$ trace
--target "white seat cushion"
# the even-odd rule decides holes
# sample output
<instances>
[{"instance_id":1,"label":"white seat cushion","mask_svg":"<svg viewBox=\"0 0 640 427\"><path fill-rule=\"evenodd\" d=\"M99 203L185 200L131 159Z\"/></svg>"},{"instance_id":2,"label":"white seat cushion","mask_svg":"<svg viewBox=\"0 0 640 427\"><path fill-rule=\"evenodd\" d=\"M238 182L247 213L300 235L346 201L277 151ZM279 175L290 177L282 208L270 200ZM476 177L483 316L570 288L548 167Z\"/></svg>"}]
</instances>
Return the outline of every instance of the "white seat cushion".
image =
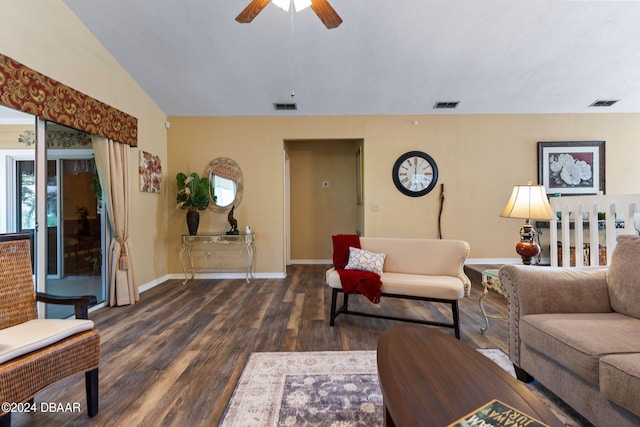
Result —
<instances>
[{"instance_id":1,"label":"white seat cushion","mask_svg":"<svg viewBox=\"0 0 640 427\"><path fill-rule=\"evenodd\" d=\"M94 325L93 321L80 319L35 319L15 326L0 330L0 364L33 351L40 349L78 333L93 329Z\"/></svg>"},{"instance_id":2,"label":"white seat cushion","mask_svg":"<svg viewBox=\"0 0 640 427\"><path fill-rule=\"evenodd\" d=\"M464 296L464 284L459 278L448 276L431 276L400 273L391 273L384 272L381 277L382 285L381 292L387 294L404 295L420 297L438 298L451 300L462 299ZM326 271L326 282L330 287L340 289L342 288L338 272L333 268Z\"/></svg>"}]
</instances>

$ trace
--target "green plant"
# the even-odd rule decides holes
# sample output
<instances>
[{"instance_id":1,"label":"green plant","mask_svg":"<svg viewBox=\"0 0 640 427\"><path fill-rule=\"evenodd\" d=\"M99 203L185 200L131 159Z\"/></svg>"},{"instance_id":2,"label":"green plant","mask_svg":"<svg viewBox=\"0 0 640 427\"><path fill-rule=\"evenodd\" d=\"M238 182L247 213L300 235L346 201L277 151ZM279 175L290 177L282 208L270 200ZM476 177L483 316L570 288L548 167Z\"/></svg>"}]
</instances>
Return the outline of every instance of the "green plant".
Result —
<instances>
[{"instance_id":1,"label":"green plant","mask_svg":"<svg viewBox=\"0 0 640 427\"><path fill-rule=\"evenodd\" d=\"M192 173L188 176L181 172L177 174L176 178L178 187L177 202L177 208L181 209L196 210L205 210L209 205L211 199L217 199L213 195L213 188L210 181L207 177L200 178L197 173Z\"/></svg>"},{"instance_id":2,"label":"green plant","mask_svg":"<svg viewBox=\"0 0 640 427\"><path fill-rule=\"evenodd\" d=\"M97 256L93 255L92 256L86 257L85 256L84 260L90 263L92 267L92 272L95 272L100 271L101 265L101 258Z\"/></svg>"}]
</instances>

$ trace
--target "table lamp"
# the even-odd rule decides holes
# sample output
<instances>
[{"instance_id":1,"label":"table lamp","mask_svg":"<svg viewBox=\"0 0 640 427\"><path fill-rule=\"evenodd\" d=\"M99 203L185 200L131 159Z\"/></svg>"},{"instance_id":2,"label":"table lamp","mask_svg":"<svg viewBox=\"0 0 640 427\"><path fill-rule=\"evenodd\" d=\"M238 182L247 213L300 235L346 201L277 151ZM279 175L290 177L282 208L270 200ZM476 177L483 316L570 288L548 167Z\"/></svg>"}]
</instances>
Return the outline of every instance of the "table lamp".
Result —
<instances>
[{"instance_id":1,"label":"table lamp","mask_svg":"<svg viewBox=\"0 0 640 427\"><path fill-rule=\"evenodd\" d=\"M530 219L543 220L549 220L554 219L555 215L548 201L544 186L540 185L532 185L530 180L527 185L516 185L509 200L500 215L501 217L526 219L526 221L520 230L520 240L516 246L516 252L521 256L523 264L530 265L532 258L538 256L541 250L540 246L535 240L535 236L536 232L530 223Z\"/></svg>"}]
</instances>

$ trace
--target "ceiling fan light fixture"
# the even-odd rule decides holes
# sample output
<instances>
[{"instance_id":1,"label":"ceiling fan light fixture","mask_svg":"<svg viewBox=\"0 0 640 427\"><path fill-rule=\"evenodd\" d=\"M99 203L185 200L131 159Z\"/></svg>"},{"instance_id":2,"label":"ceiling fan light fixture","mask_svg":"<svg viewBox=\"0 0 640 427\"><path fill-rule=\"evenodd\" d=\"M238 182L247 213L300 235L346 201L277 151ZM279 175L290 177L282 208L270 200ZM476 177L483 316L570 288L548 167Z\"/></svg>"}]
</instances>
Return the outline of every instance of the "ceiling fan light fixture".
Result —
<instances>
[{"instance_id":1,"label":"ceiling fan light fixture","mask_svg":"<svg viewBox=\"0 0 640 427\"><path fill-rule=\"evenodd\" d=\"M294 0L294 4L296 12L303 10L311 6L312 2L312 0Z\"/></svg>"},{"instance_id":2,"label":"ceiling fan light fixture","mask_svg":"<svg viewBox=\"0 0 640 427\"><path fill-rule=\"evenodd\" d=\"M303 10L311 6L312 2L311 0L293 0L294 6L296 12ZM289 11L291 3L291 0L271 0L273 4L274 4L278 7L284 11Z\"/></svg>"},{"instance_id":3,"label":"ceiling fan light fixture","mask_svg":"<svg viewBox=\"0 0 640 427\"><path fill-rule=\"evenodd\" d=\"M285 11L289 11L291 0L272 0L273 5L274 4L281 9Z\"/></svg>"}]
</instances>

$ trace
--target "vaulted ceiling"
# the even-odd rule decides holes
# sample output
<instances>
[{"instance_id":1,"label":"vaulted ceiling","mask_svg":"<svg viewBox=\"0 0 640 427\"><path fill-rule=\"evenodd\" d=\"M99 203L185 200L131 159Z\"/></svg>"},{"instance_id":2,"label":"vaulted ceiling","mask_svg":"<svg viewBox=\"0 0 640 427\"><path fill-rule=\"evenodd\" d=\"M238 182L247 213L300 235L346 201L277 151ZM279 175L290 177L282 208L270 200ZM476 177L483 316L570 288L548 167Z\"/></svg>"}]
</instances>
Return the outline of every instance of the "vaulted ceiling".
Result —
<instances>
[{"instance_id":1,"label":"vaulted ceiling","mask_svg":"<svg viewBox=\"0 0 640 427\"><path fill-rule=\"evenodd\" d=\"M174 116L414 114L616 112L640 112L640 1L545 0L329 0L344 22L337 28L328 31L311 9L289 14L270 3L250 24L240 24L234 19L251 0L63 0L167 115ZM458 108L441 110L432 108L439 101L459 101ZM273 103L297 103L297 111L275 111ZM620 100L611 107L589 107L595 100Z\"/></svg>"}]
</instances>

